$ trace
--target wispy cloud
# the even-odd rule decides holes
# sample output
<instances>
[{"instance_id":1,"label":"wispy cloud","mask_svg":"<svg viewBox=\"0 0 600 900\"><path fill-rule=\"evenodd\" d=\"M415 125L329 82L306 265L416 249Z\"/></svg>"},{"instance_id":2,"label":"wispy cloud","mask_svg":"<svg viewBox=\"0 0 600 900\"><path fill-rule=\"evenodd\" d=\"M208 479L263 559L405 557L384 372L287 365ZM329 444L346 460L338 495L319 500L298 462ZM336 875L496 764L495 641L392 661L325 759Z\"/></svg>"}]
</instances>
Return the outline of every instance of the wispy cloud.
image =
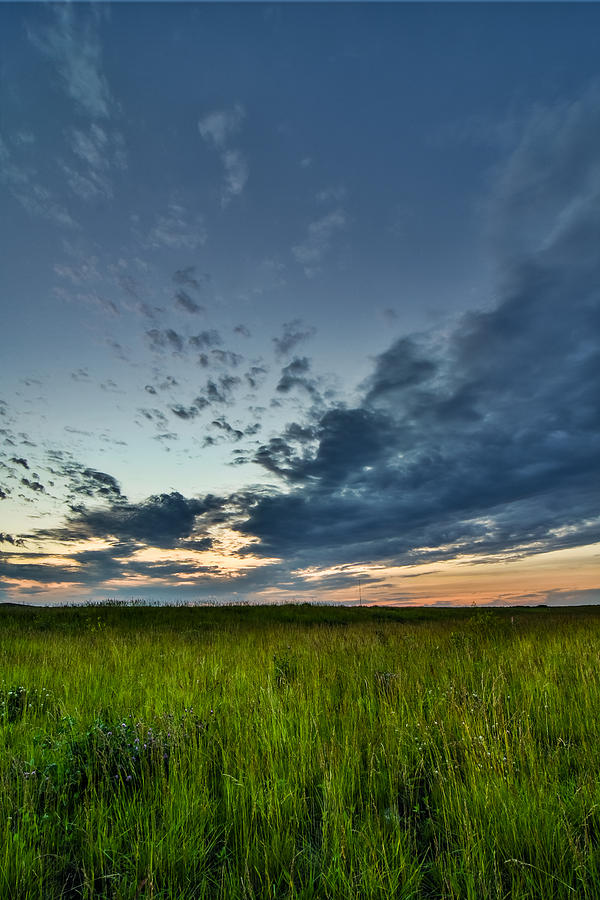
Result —
<instances>
[{"instance_id":1,"label":"wispy cloud","mask_svg":"<svg viewBox=\"0 0 600 900\"><path fill-rule=\"evenodd\" d=\"M238 133L245 118L245 112L241 104L236 104L233 108L214 111L201 118L198 123L198 129L202 139L219 152L224 169L224 183L221 196L221 203L223 207L227 206L232 199L242 193L248 179L249 171L245 158L241 151L231 145L230 139Z\"/></svg>"},{"instance_id":2,"label":"wispy cloud","mask_svg":"<svg viewBox=\"0 0 600 900\"><path fill-rule=\"evenodd\" d=\"M214 111L199 120L198 125L199 132L203 139L211 143L218 149L224 149L229 142L229 138L239 131L245 117L244 108L239 104L235 104L234 108Z\"/></svg>"},{"instance_id":3,"label":"wispy cloud","mask_svg":"<svg viewBox=\"0 0 600 900\"><path fill-rule=\"evenodd\" d=\"M348 216L344 209L340 207L315 220L308 225L306 236L302 241L292 247L292 252L297 261L301 264L307 277L312 277L320 271L320 264L331 249L336 234L345 229L349 221Z\"/></svg>"},{"instance_id":4,"label":"wispy cloud","mask_svg":"<svg viewBox=\"0 0 600 900\"><path fill-rule=\"evenodd\" d=\"M72 128L67 134L72 160L68 162L61 161L60 166L67 179L68 186L80 199L89 200L98 197L112 198L114 191L111 177L113 173L125 169L127 165L124 137L117 131L106 129L93 122L88 129Z\"/></svg>"},{"instance_id":5,"label":"wispy cloud","mask_svg":"<svg viewBox=\"0 0 600 900\"><path fill-rule=\"evenodd\" d=\"M177 250L194 250L206 243L207 233L202 214L192 212L181 203L176 201L171 201L165 213L157 215L153 224L143 241L149 248L165 248Z\"/></svg>"},{"instance_id":6,"label":"wispy cloud","mask_svg":"<svg viewBox=\"0 0 600 900\"><path fill-rule=\"evenodd\" d=\"M55 21L43 28L29 29L28 34L32 44L56 66L65 90L81 109L94 119L105 119L109 117L112 101L107 81L102 68L102 49L98 31L99 14L96 7L87 7L84 12L73 4L53 4L49 8Z\"/></svg>"},{"instance_id":7,"label":"wispy cloud","mask_svg":"<svg viewBox=\"0 0 600 900\"><path fill-rule=\"evenodd\" d=\"M0 180L7 188L11 194L30 215L47 220L59 226L70 228L78 228L77 224L70 212L58 198L55 192L40 182L38 172L35 166L15 161L14 155L6 142L0 137Z\"/></svg>"}]
</instances>

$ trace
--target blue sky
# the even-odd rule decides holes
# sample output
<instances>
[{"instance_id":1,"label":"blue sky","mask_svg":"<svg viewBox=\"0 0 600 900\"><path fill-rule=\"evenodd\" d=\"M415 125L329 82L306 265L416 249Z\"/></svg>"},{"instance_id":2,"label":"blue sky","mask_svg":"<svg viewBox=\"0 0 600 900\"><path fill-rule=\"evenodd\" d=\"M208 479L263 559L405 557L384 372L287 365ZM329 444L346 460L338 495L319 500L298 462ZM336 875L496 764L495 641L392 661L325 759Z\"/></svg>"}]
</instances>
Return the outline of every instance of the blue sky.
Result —
<instances>
[{"instance_id":1,"label":"blue sky","mask_svg":"<svg viewBox=\"0 0 600 900\"><path fill-rule=\"evenodd\" d=\"M598 243L600 220L600 10L595 4L0 4L1 385L0 414L0 595L6 599L51 602L111 596L171 600L311 598L354 601L359 577L370 602L590 602L598 599Z\"/></svg>"}]
</instances>

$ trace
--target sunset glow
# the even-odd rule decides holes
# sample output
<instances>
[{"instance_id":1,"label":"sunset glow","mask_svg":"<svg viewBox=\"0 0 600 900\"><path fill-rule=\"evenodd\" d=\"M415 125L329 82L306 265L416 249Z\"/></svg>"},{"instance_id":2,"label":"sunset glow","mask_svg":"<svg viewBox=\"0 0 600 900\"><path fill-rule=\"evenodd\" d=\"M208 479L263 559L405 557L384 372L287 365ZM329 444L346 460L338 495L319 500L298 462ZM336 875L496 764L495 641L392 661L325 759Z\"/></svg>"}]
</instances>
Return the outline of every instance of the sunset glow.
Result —
<instances>
[{"instance_id":1,"label":"sunset glow","mask_svg":"<svg viewBox=\"0 0 600 900\"><path fill-rule=\"evenodd\" d=\"M139 598L154 602L305 601L375 604L568 604L600 602L600 444L598 338L600 331L600 97L597 43L600 7L592 5L488 4L34 4L1 4L0 49L3 65L0 147L2 342L0 412L0 599L36 603Z\"/></svg>"}]
</instances>

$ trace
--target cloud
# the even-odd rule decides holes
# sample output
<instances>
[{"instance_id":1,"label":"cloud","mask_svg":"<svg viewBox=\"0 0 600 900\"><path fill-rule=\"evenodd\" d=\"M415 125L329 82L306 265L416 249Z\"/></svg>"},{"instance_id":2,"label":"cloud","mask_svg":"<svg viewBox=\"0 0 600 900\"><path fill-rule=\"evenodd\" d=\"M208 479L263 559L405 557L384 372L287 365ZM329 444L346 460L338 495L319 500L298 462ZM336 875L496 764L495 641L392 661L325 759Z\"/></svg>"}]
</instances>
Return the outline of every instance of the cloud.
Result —
<instances>
[{"instance_id":1,"label":"cloud","mask_svg":"<svg viewBox=\"0 0 600 900\"><path fill-rule=\"evenodd\" d=\"M600 458L600 357L595 336L600 330L600 264L596 250L600 242L600 159L596 138L600 109L589 100L535 116L505 170L498 175L492 216L500 250L501 271L499 297L495 308L467 313L450 332L402 336L375 359L372 375L363 383L361 402L353 408L338 406L317 414L304 445L285 432L259 448L254 460L286 480L288 489L249 502L243 532L259 538L264 555L326 561L385 560L403 564L467 555L527 555L600 541L598 462ZM281 377L292 380L306 377L306 364L299 358ZM512 243L525 206L529 224L523 241Z\"/></svg>"},{"instance_id":2,"label":"cloud","mask_svg":"<svg viewBox=\"0 0 600 900\"><path fill-rule=\"evenodd\" d=\"M223 375L216 379L208 379L202 393L195 399L194 403L200 410L212 404L231 404L233 401L233 391L242 382L240 377L228 375Z\"/></svg>"},{"instance_id":3,"label":"cloud","mask_svg":"<svg viewBox=\"0 0 600 900\"><path fill-rule=\"evenodd\" d=\"M174 250L196 250L206 242L207 232L202 214L198 213L193 213L181 203L173 201L168 205L166 213L157 215L154 224L142 242L147 247L156 249L163 248Z\"/></svg>"},{"instance_id":4,"label":"cloud","mask_svg":"<svg viewBox=\"0 0 600 900\"><path fill-rule=\"evenodd\" d=\"M167 419L164 413L160 409L154 408L140 408L138 411L144 418L153 423L159 428L164 429L167 425Z\"/></svg>"},{"instance_id":5,"label":"cloud","mask_svg":"<svg viewBox=\"0 0 600 900\"><path fill-rule=\"evenodd\" d=\"M292 252L297 261L303 265L306 276L311 277L318 273L320 264L331 248L335 235L347 227L349 220L346 212L340 207L315 220L308 225L306 237L299 243L292 247Z\"/></svg>"},{"instance_id":6,"label":"cloud","mask_svg":"<svg viewBox=\"0 0 600 900\"><path fill-rule=\"evenodd\" d=\"M193 314L198 314L204 312L205 308L199 304L185 291L183 289L176 291L175 298L175 305L186 312Z\"/></svg>"},{"instance_id":7,"label":"cloud","mask_svg":"<svg viewBox=\"0 0 600 900\"><path fill-rule=\"evenodd\" d=\"M32 166L16 163L8 146L0 137L0 182L5 184L10 193L25 210L29 214L49 221L59 226L73 229L78 228L78 224L73 218L69 211L57 197L55 192L38 182L38 174L36 169Z\"/></svg>"},{"instance_id":8,"label":"cloud","mask_svg":"<svg viewBox=\"0 0 600 900\"><path fill-rule=\"evenodd\" d=\"M106 509L88 509L84 507L77 509L68 517L65 525L52 529L44 529L34 533L37 538L44 537L69 543L94 538L112 540L125 544L129 553L133 542L154 547L167 548L176 547L182 539L188 538L195 533L196 520L219 510L224 502L211 494L201 499L187 498L176 491L152 496L137 504L126 502L111 503Z\"/></svg>"},{"instance_id":9,"label":"cloud","mask_svg":"<svg viewBox=\"0 0 600 900\"><path fill-rule=\"evenodd\" d=\"M176 270L173 275L173 281L177 284L186 287L196 289L196 290L200 288L200 282L196 276L196 266L189 266L182 269ZM208 276L202 276L205 278Z\"/></svg>"},{"instance_id":10,"label":"cloud","mask_svg":"<svg viewBox=\"0 0 600 900\"><path fill-rule=\"evenodd\" d=\"M227 205L232 198L242 193L248 179L249 172L247 164L242 154L239 150L227 150L222 154L222 159L225 170L225 185L222 197L222 205Z\"/></svg>"},{"instance_id":11,"label":"cloud","mask_svg":"<svg viewBox=\"0 0 600 900\"><path fill-rule=\"evenodd\" d=\"M240 104L236 104L233 108L215 111L208 114L198 121L198 129L202 138L218 149L223 149L231 137L239 131L245 117L244 109Z\"/></svg>"},{"instance_id":12,"label":"cloud","mask_svg":"<svg viewBox=\"0 0 600 900\"><path fill-rule=\"evenodd\" d=\"M112 173L126 168L127 164L124 138L119 132L110 130L94 122L86 130L79 128L72 128L68 134L73 163L61 161L60 166L66 177L68 186L81 200L93 200L98 198L111 199L113 195Z\"/></svg>"},{"instance_id":13,"label":"cloud","mask_svg":"<svg viewBox=\"0 0 600 900\"><path fill-rule=\"evenodd\" d=\"M50 7L54 20L51 25L37 30L29 29L29 37L33 45L55 65L60 77L65 91L86 114L95 119L103 119L109 116L112 102L108 85L102 69L102 50L98 32L98 16L95 9L82 11L71 4L58 4Z\"/></svg>"},{"instance_id":14,"label":"cloud","mask_svg":"<svg viewBox=\"0 0 600 900\"><path fill-rule=\"evenodd\" d=\"M187 342L193 347L200 350L220 345L223 342L220 334L216 329L208 329L190 337Z\"/></svg>"},{"instance_id":15,"label":"cloud","mask_svg":"<svg viewBox=\"0 0 600 900\"><path fill-rule=\"evenodd\" d=\"M109 474L84 465L66 451L53 451L49 454L50 462L49 472L53 477L63 479L66 483L67 498L70 503L79 504L83 498L92 498L117 502L124 499L120 486L117 480Z\"/></svg>"},{"instance_id":16,"label":"cloud","mask_svg":"<svg viewBox=\"0 0 600 900\"><path fill-rule=\"evenodd\" d=\"M199 410L197 406L193 405L186 407L178 404L170 407L171 412L177 417L182 420L191 420L197 417Z\"/></svg>"},{"instance_id":17,"label":"cloud","mask_svg":"<svg viewBox=\"0 0 600 900\"><path fill-rule=\"evenodd\" d=\"M211 280L209 274L196 275L196 266L190 266L175 271L173 275L173 280L179 287L175 294L175 305L185 311L193 314L197 314L205 311L205 307L201 304L192 296L192 292L197 292L205 290L209 285Z\"/></svg>"},{"instance_id":18,"label":"cloud","mask_svg":"<svg viewBox=\"0 0 600 900\"><path fill-rule=\"evenodd\" d=\"M437 371L437 364L428 353L426 348L421 348L413 338L403 337L395 342L389 349L377 357L375 371L367 382L369 389L366 400L368 404L382 398L393 399L408 388L419 386L431 380Z\"/></svg>"},{"instance_id":19,"label":"cloud","mask_svg":"<svg viewBox=\"0 0 600 900\"><path fill-rule=\"evenodd\" d=\"M544 602L551 606L567 606L585 604L600 604L600 587L581 590L551 590L547 592L546 597L537 595L536 599Z\"/></svg>"},{"instance_id":20,"label":"cloud","mask_svg":"<svg viewBox=\"0 0 600 900\"><path fill-rule=\"evenodd\" d=\"M79 472L79 484L74 484L71 489L76 493L84 496L106 498L113 500L119 500L123 496L119 485L116 479L112 476L103 472L89 468L86 468Z\"/></svg>"},{"instance_id":21,"label":"cloud","mask_svg":"<svg viewBox=\"0 0 600 900\"><path fill-rule=\"evenodd\" d=\"M235 428L221 416L211 422L212 426L217 428L227 436L235 441L239 441L244 436L244 432L242 430Z\"/></svg>"},{"instance_id":22,"label":"cloud","mask_svg":"<svg viewBox=\"0 0 600 900\"><path fill-rule=\"evenodd\" d=\"M210 353L211 360L215 363L223 366L237 368L244 358L239 354L232 351L228 351L219 349L213 349Z\"/></svg>"},{"instance_id":23,"label":"cloud","mask_svg":"<svg viewBox=\"0 0 600 900\"><path fill-rule=\"evenodd\" d=\"M316 334L316 328L313 326L305 326L299 318L284 324L281 336L273 338L276 355L280 357L288 356L299 344L304 342L312 337Z\"/></svg>"},{"instance_id":24,"label":"cloud","mask_svg":"<svg viewBox=\"0 0 600 900\"><path fill-rule=\"evenodd\" d=\"M267 374L268 370L265 366L253 365L249 369L244 375L244 377L250 388L255 389L263 383L264 377Z\"/></svg>"},{"instance_id":25,"label":"cloud","mask_svg":"<svg viewBox=\"0 0 600 900\"><path fill-rule=\"evenodd\" d=\"M7 543L13 546L23 546L24 544L23 540L19 538L12 535L6 533L0 532L0 543Z\"/></svg>"},{"instance_id":26,"label":"cloud","mask_svg":"<svg viewBox=\"0 0 600 900\"><path fill-rule=\"evenodd\" d=\"M306 391L315 401L320 402L321 398L320 394L317 388L315 379L307 377L310 370L310 363L307 357L295 357L289 364L282 368L281 375L276 387L276 392L286 394L296 388L300 388Z\"/></svg>"},{"instance_id":27,"label":"cloud","mask_svg":"<svg viewBox=\"0 0 600 900\"><path fill-rule=\"evenodd\" d=\"M151 329L146 332L146 336L151 349L155 351L161 352L165 350L169 350L175 353L181 353L184 348L184 337L172 329L167 329L163 330L157 329Z\"/></svg>"},{"instance_id":28,"label":"cloud","mask_svg":"<svg viewBox=\"0 0 600 900\"><path fill-rule=\"evenodd\" d=\"M339 203L346 199L347 191L343 186L330 186L317 192L315 198L318 203Z\"/></svg>"},{"instance_id":29,"label":"cloud","mask_svg":"<svg viewBox=\"0 0 600 900\"><path fill-rule=\"evenodd\" d=\"M45 493L45 488L37 479L31 480L23 477L21 480L22 485L37 493Z\"/></svg>"},{"instance_id":30,"label":"cloud","mask_svg":"<svg viewBox=\"0 0 600 900\"><path fill-rule=\"evenodd\" d=\"M242 193L248 179L248 165L241 151L230 146L230 139L239 132L246 113L240 104L236 104L233 108L213 111L198 121L198 129L202 139L219 152L224 171L224 183L221 196L221 203L223 207L227 206L232 199Z\"/></svg>"}]
</instances>

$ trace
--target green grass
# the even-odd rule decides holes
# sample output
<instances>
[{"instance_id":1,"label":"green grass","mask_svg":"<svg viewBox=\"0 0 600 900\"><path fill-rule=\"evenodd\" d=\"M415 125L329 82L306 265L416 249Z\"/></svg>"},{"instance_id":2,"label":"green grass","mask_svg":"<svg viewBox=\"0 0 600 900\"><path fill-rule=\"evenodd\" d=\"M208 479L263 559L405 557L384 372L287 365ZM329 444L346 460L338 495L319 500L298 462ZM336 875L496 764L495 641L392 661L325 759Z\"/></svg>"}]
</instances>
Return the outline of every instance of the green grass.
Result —
<instances>
[{"instance_id":1,"label":"green grass","mask_svg":"<svg viewBox=\"0 0 600 900\"><path fill-rule=\"evenodd\" d=\"M69 898L305 898L473 898L591 898L600 896L600 613L599 609L456 611L340 609L305 607L181 609L132 608L0 609L0 898Z\"/></svg>"}]
</instances>

